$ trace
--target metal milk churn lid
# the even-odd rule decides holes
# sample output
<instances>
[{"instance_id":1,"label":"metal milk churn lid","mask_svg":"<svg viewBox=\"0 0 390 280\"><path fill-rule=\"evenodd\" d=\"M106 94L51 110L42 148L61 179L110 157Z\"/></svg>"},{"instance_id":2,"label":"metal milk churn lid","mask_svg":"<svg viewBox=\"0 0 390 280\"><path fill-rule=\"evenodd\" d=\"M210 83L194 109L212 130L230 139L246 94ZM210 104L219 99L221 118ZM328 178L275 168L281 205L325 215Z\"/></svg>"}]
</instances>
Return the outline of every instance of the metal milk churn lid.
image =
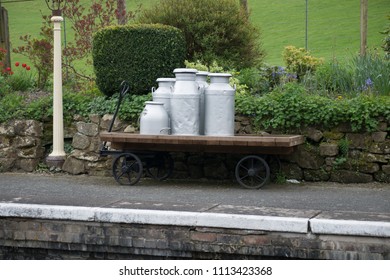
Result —
<instances>
[{"instance_id":1,"label":"metal milk churn lid","mask_svg":"<svg viewBox=\"0 0 390 280\"><path fill-rule=\"evenodd\" d=\"M204 135L204 130L205 110L205 90L209 85L207 81L207 79L209 72L204 71L200 71L196 73L196 82L198 83L200 92L200 107L199 116L200 114L199 121L199 133L200 135Z\"/></svg>"},{"instance_id":2,"label":"metal milk churn lid","mask_svg":"<svg viewBox=\"0 0 390 280\"><path fill-rule=\"evenodd\" d=\"M235 107L235 88L230 86L229 81L231 74L225 73L209 73L210 81L210 85L205 91L205 135L224 136L234 136Z\"/></svg>"},{"instance_id":3,"label":"metal milk churn lid","mask_svg":"<svg viewBox=\"0 0 390 280\"><path fill-rule=\"evenodd\" d=\"M145 102L145 106L141 114L140 119L140 134L150 134L154 135L163 134L169 134L170 129L169 126L169 120L168 115L164 107L162 102L157 102L149 101Z\"/></svg>"},{"instance_id":4,"label":"metal milk churn lid","mask_svg":"<svg viewBox=\"0 0 390 280\"><path fill-rule=\"evenodd\" d=\"M175 79L173 78L159 78L155 81L158 83L158 87L156 90L153 86L152 91L153 101L158 102L162 102L166 111L167 111L169 117L170 113L170 101L171 87L173 87L175 83Z\"/></svg>"},{"instance_id":5,"label":"metal milk churn lid","mask_svg":"<svg viewBox=\"0 0 390 280\"><path fill-rule=\"evenodd\" d=\"M174 86L172 89L170 101L171 103L170 113L171 121L171 132L175 135L199 135L199 115L200 93L198 84L195 80L197 71L196 69L178 68L174 70L176 81Z\"/></svg>"}]
</instances>

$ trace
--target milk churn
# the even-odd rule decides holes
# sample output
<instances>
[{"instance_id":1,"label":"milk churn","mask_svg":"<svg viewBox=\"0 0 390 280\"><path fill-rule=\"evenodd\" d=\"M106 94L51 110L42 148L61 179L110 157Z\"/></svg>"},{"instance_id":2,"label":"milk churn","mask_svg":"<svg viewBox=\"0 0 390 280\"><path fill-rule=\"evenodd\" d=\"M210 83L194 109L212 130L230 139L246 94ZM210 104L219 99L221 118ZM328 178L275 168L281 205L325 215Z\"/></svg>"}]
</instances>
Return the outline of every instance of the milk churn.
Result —
<instances>
[{"instance_id":1,"label":"milk churn","mask_svg":"<svg viewBox=\"0 0 390 280\"><path fill-rule=\"evenodd\" d=\"M158 83L158 87L156 90L153 86L152 91L153 101L158 102L162 102L164 105L164 107L168 114L169 117L170 115L170 99L171 87L174 86L175 80L174 78L159 78L155 81Z\"/></svg>"},{"instance_id":2,"label":"milk churn","mask_svg":"<svg viewBox=\"0 0 390 280\"><path fill-rule=\"evenodd\" d=\"M210 81L210 85L205 91L205 135L226 136L233 136L234 134L235 104L235 99L234 95L236 90L229 85L229 79L232 74L224 73L209 73Z\"/></svg>"},{"instance_id":3,"label":"milk churn","mask_svg":"<svg viewBox=\"0 0 390 280\"><path fill-rule=\"evenodd\" d=\"M163 134L168 134L170 129L169 128L169 120L168 115L164 107L162 102L157 102L149 101L145 102L145 106L141 114L140 119L140 134L150 134L154 135Z\"/></svg>"},{"instance_id":4,"label":"milk churn","mask_svg":"<svg viewBox=\"0 0 390 280\"><path fill-rule=\"evenodd\" d=\"M204 135L204 130L205 110L205 90L208 86L207 79L209 73L204 71L200 71L196 73L196 82L198 83L200 92L200 108L199 115L200 113L199 122L199 133L200 135Z\"/></svg>"},{"instance_id":5,"label":"milk churn","mask_svg":"<svg viewBox=\"0 0 390 280\"><path fill-rule=\"evenodd\" d=\"M174 86L172 89L170 101L171 101L171 132L175 135L199 135L199 111L200 97L199 86L195 80L197 71L196 69L178 68L174 70L176 81Z\"/></svg>"}]
</instances>

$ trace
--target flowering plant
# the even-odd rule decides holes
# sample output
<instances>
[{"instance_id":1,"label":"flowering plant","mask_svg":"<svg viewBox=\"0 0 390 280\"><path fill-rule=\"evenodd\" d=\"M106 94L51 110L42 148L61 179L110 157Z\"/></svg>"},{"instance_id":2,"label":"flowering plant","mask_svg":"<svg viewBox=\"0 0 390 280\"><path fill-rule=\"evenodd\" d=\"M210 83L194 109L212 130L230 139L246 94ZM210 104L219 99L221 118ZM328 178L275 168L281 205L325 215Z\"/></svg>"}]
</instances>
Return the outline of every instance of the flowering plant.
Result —
<instances>
[{"instance_id":1,"label":"flowering plant","mask_svg":"<svg viewBox=\"0 0 390 280\"><path fill-rule=\"evenodd\" d=\"M27 90L32 87L33 87L33 81L31 73L30 74L31 67L25 63L21 63L17 62L14 64L16 69L17 68L22 69L18 72L15 68L16 73L13 71L15 70L10 67L6 67L8 68L3 69L2 75L5 77L5 81L10 88L15 91L23 91Z\"/></svg>"}]
</instances>

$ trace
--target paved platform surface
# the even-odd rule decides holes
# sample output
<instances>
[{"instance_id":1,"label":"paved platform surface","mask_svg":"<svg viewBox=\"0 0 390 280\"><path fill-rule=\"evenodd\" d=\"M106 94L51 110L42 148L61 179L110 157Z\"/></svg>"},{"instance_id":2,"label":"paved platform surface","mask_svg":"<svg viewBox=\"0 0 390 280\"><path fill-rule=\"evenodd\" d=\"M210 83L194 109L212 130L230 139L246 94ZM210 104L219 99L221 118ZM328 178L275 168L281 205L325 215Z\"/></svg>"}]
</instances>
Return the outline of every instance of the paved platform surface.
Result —
<instances>
[{"instance_id":1,"label":"paved platform surface","mask_svg":"<svg viewBox=\"0 0 390 280\"><path fill-rule=\"evenodd\" d=\"M363 184L309 183L291 184L270 184L259 190L244 189L235 182L168 180L164 182L158 182L148 179L143 179L136 186L119 186L112 177L74 176L59 174L11 173L0 173L0 216L80 220L92 221L167 224L189 226L208 226L244 229L273 230L291 232L306 232L332 234L390 237L390 185L377 183Z\"/></svg>"}]
</instances>

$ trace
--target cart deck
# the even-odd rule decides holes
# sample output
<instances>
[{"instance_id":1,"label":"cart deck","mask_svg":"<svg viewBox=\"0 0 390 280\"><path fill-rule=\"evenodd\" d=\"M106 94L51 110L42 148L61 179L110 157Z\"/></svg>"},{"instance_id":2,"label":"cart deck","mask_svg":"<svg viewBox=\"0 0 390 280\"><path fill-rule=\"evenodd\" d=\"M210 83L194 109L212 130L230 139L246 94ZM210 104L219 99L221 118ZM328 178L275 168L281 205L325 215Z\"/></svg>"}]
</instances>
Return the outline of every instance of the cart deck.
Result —
<instances>
[{"instance_id":1,"label":"cart deck","mask_svg":"<svg viewBox=\"0 0 390 280\"><path fill-rule=\"evenodd\" d=\"M111 148L118 150L131 150L154 151L188 152L233 153L246 154L244 153L267 154L289 154L293 151L295 146L302 144L304 141L304 137L300 135L268 135L264 136L252 135L222 136L194 136L172 135L147 135L112 132L102 132L100 135L102 141L111 142Z\"/></svg>"},{"instance_id":2,"label":"cart deck","mask_svg":"<svg viewBox=\"0 0 390 280\"><path fill-rule=\"evenodd\" d=\"M237 164L235 170L235 175L238 182L243 186L247 188L260 188L269 181L271 171L270 166L276 172L280 171L280 162L278 158L270 155L282 155L292 153L295 147L304 143L304 137L300 135L268 135L264 136L252 135L224 136L195 136L173 135L154 135L136 134L116 132L101 132L100 137L104 144L101 150L101 155L115 155L112 167L113 175L117 183L131 185L136 184L140 179L143 174L143 169L151 177L160 180L168 178L172 173L174 164L169 152L194 152L240 154L247 154ZM110 150L105 146L108 141L112 144Z\"/></svg>"}]
</instances>

